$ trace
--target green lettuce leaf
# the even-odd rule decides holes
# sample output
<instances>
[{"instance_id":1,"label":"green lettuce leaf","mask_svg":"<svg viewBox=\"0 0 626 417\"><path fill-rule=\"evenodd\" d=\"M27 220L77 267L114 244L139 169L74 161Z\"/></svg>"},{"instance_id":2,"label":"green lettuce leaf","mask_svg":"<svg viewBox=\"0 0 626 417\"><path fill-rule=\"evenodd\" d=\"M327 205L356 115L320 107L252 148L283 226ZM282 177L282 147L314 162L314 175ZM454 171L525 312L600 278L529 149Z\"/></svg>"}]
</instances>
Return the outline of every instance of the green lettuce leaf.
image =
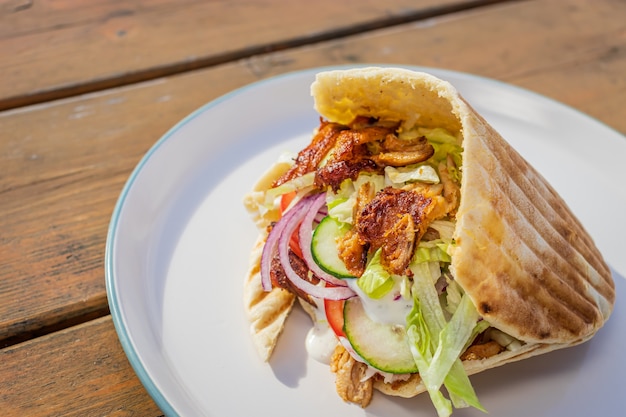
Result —
<instances>
[{"instance_id":1,"label":"green lettuce leaf","mask_svg":"<svg viewBox=\"0 0 626 417\"><path fill-rule=\"evenodd\" d=\"M380 190L384 187L384 175L365 173L361 173L354 182L349 178L342 182L339 189L336 193L331 189L327 190L326 199L329 216L343 223L353 224L353 212L356 202L357 192L363 183L367 182L371 182L376 192Z\"/></svg>"},{"instance_id":2,"label":"green lettuce leaf","mask_svg":"<svg viewBox=\"0 0 626 417\"><path fill-rule=\"evenodd\" d=\"M362 276L358 278L357 284L366 295L373 299L379 299L388 293L393 289L395 283L391 274L385 269L381 263L381 255L382 249L378 249L368 264Z\"/></svg>"},{"instance_id":3,"label":"green lettuce leaf","mask_svg":"<svg viewBox=\"0 0 626 417\"><path fill-rule=\"evenodd\" d=\"M419 263L426 262L444 262L448 263L451 262L451 258L447 251L449 243L442 240L436 240L432 241L420 242L415 251L413 258L413 262Z\"/></svg>"},{"instance_id":4,"label":"green lettuce leaf","mask_svg":"<svg viewBox=\"0 0 626 417\"><path fill-rule=\"evenodd\" d=\"M435 152L430 160L437 166L441 162L445 161L449 153L457 167L461 167L462 163L462 153L463 149L461 145L461 140L449 132L445 129L441 128L428 129L424 128L418 128L418 132L425 137L426 137L433 147ZM460 182L461 172L457 169L456 169L449 173L455 181Z\"/></svg>"},{"instance_id":5,"label":"green lettuce leaf","mask_svg":"<svg viewBox=\"0 0 626 417\"><path fill-rule=\"evenodd\" d=\"M421 309L418 306L414 314L413 319L414 324L407 328L407 335L410 345L411 352L418 368L419 369L427 369L432 359L432 350L430 333L427 328L424 318L420 313ZM427 391L434 406L437 411L439 417L447 417L451 415L452 411L452 404L443 394L439 389L435 390L428 389Z\"/></svg>"},{"instance_id":6,"label":"green lettuce leaf","mask_svg":"<svg viewBox=\"0 0 626 417\"><path fill-rule=\"evenodd\" d=\"M300 176L296 177L274 188L268 190L265 195L265 205L270 207L274 204L274 200L278 197L284 194L294 191L300 191L304 189L310 188L314 185L315 172L311 172Z\"/></svg>"},{"instance_id":7,"label":"green lettuce leaf","mask_svg":"<svg viewBox=\"0 0 626 417\"><path fill-rule=\"evenodd\" d=\"M463 295L460 303L451 319L442 330L439 335L438 345L429 367L425 372L420 372L423 379L425 374L429 374L427 379L433 387L440 387L446 380L455 362L460 362L459 357L464 350L469 340L473 338L475 329L479 316L469 296ZM461 365L461 370L455 370L451 382L454 382L452 391L446 383L448 389L468 404L483 411L485 411L476 396L468 378L466 384L463 377L464 371Z\"/></svg>"},{"instance_id":8,"label":"green lettuce leaf","mask_svg":"<svg viewBox=\"0 0 626 417\"><path fill-rule=\"evenodd\" d=\"M456 408L471 406L484 411L484 409L478 400L459 358L460 354L468 342L473 337L478 315L468 296L463 296L450 322L446 321L444 311L433 282L438 278L433 274L430 262L413 262L410 267L414 275L412 291L414 299L414 307L407 317L407 331L413 355L426 388L440 417L451 415L452 403ZM446 399L441 392L442 384L448 390L451 400Z\"/></svg>"},{"instance_id":9,"label":"green lettuce leaf","mask_svg":"<svg viewBox=\"0 0 626 417\"><path fill-rule=\"evenodd\" d=\"M436 171L432 166L425 164L421 164L417 165L410 165L403 167L397 167L387 166L384 170L386 177L394 184L398 185L417 181L432 184L437 184L441 181Z\"/></svg>"},{"instance_id":10,"label":"green lettuce leaf","mask_svg":"<svg viewBox=\"0 0 626 417\"><path fill-rule=\"evenodd\" d=\"M433 222L428 226L438 231L441 239L449 243L452 241L453 235L455 228L455 223L449 220L438 219Z\"/></svg>"}]
</instances>

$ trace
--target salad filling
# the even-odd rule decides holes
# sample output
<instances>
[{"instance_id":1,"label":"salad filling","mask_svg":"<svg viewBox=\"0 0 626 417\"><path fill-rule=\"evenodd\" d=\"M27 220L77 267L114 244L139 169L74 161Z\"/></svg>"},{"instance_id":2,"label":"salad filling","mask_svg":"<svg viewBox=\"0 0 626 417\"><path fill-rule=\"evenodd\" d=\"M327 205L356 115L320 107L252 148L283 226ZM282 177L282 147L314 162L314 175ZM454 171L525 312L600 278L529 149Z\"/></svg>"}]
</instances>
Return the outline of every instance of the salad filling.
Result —
<instances>
[{"instance_id":1,"label":"salad filling","mask_svg":"<svg viewBox=\"0 0 626 417\"><path fill-rule=\"evenodd\" d=\"M264 290L281 287L294 293L316 313L315 331L327 336L330 328L335 338L332 355L318 352L316 356L331 361L331 369L337 373L337 389L342 398L366 406L371 397L372 383L378 379L390 383L419 375L439 415L448 417L455 408L471 406L484 411L465 372L462 361L485 359L506 350L518 350L522 342L492 327L483 319L455 279L451 264L455 244L453 235L460 196L462 156L462 137L441 128L426 128L370 118L357 117L347 125L322 121L310 144L299 152L290 168L275 181L260 201L263 211L274 213L279 220L271 225L261 259L261 279ZM338 371L347 365L358 372L345 380ZM449 395L446 399L441 389L444 385Z\"/></svg>"}]
</instances>

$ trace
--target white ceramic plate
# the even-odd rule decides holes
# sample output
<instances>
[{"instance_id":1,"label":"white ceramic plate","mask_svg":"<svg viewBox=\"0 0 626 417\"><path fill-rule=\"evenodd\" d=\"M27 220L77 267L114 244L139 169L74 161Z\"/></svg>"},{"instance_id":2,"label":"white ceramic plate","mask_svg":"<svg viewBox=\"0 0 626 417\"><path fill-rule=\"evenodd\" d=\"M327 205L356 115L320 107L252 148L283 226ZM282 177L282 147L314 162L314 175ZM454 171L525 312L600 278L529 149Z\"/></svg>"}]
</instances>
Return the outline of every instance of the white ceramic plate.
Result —
<instances>
[{"instance_id":1,"label":"white ceramic plate","mask_svg":"<svg viewBox=\"0 0 626 417\"><path fill-rule=\"evenodd\" d=\"M110 308L120 340L138 376L162 410L169 415L246 416L262 415L283 416L434 416L434 410L426 394L410 400L394 399L378 394L366 410L342 402L335 393L333 377L327 367L310 359L305 355L304 338L311 323L300 310L294 310L270 364L260 362L251 343L242 304L242 283L256 231L242 206L242 197L283 150L297 151L306 144L318 121L308 89L318 69L284 75L248 86L208 104L179 123L152 147L128 180L113 215L106 250L106 277ZM626 204L626 171L621 166L626 155L625 137L579 112L538 95L502 83L450 71L416 68L452 82L481 114L552 182L590 231L612 267L624 276L626 269L622 238L626 235L626 223L619 212ZM626 308L621 302L626 296L626 281L616 277L619 302L609 323L588 343L479 374L471 378L480 398L492 416L541 416L616 415L622 412L623 389L626 385L626 331ZM458 416L484 415L476 410L460 410Z\"/></svg>"}]
</instances>

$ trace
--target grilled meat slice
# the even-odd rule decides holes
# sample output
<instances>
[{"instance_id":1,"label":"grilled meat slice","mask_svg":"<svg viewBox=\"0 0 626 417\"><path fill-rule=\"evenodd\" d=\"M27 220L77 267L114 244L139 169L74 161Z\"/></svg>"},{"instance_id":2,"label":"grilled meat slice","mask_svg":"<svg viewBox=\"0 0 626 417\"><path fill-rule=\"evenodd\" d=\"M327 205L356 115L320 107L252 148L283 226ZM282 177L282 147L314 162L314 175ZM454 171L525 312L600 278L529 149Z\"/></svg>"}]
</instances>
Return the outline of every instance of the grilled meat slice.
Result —
<instances>
[{"instance_id":1,"label":"grilled meat slice","mask_svg":"<svg viewBox=\"0 0 626 417\"><path fill-rule=\"evenodd\" d=\"M322 160L335 145L340 132L344 131L348 127L335 123L331 123L320 119L320 127L309 145L298 153L294 165L284 174L274 182L273 186L276 187L292 179L316 170L319 164Z\"/></svg>"},{"instance_id":2,"label":"grilled meat slice","mask_svg":"<svg viewBox=\"0 0 626 417\"><path fill-rule=\"evenodd\" d=\"M296 295L311 305L317 306L311 296L293 285L286 275L277 253L271 261L270 276L273 286L285 289ZM289 250L289 259L291 266L299 277L312 283L315 284L319 283L319 278L312 274L304 261L296 255L293 251Z\"/></svg>"},{"instance_id":3,"label":"grilled meat slice","mask_svg":"<svg viewBox=\"0 0 626 417\"><path fill-rule=\"evenodd\" d=\"M481 360L489 358L498 354L505 350L504 348L494 341L489 341L484 343L478 344L473 344L467 348L467 349L461 356L461 360L465 361L474 360Z\"/></svg>"},{"instance_id":4,"label":"grilled meat slice","mask_svg":"<svg viewBox=\"0 0 626 417\"><path fill-rule=\"evenodd\" d=\"M385 241L382 247L381 260L386 269L392 273L400 275L406 275L411 276L411 271L407 268L411 260L416 243L416 231L412 216L407 213L401 217L385 235Z\"/></svg>"},{"instance_id":5,"label":"grilled meat slice","mask_svg":"<svg viewBox=\"0 0 626 417\"><path fill-rule=\"evenodd\" d=\"M356 277L360 277L365 270L367 262L368 245L363 245L359 236L355 228L351 228L344 236L338 240L337 245L339 258L343 261L349 273Z\"/></svg>"},{"instance_id":6,"label":"grilled meat slice","mask_svg":"<svg viewBox=\"0 0 626 417\"><path fill-rule=\"evenodd\" d=\"M356 228L352 227L337 243L339 252L339 256L346 266L347 270L354 276L359 277L362 275L366 267L369 244L363 244ZM355 205L353 211L353 217L356 223L362 211L374 197L377 192L371 182L365 182L360 186L358 191Z\"/></svg>"},{"instance_id":7,"label":"grilled meat slice","mask_svg":"<svg viewBox=\"0 0 626 417\"><path fill-rule=\"evenodd\" d=\"M416 244L427 230L428 226L435 218L430 215L435 207L434 200L413 191L387 187L376 194L374 198L361 212L357 219L356 227L363 244L370 244L372 251L383 247L381 261L392 273L399 274L407 273L408 266Z\"/></svg>"},{"instance_id":8,"label":"grilled meat slice","mask_svg":"<svg viewBox=\"0 0 626 417\"><path fill-rule=\"evenodd\" d=\"M434 147L429 143L425 137L419 137L411 140L399 139L395 134L389 133L379 145L378 152L371 158L380 166L390 166L399 167L419 163L425 161L434 155Z\"/></svg>"},{"instance_id":9,"label":"grilled meat slice","mask_svg":"<svg viewBox=\"0 0 626 417\"><path fill-rule=\"evenodd\" d=\"M340 187L342 182L347 179L355 180L361 172L372 172L379 173L383 171L370 159L364 157L355 160L337 161L330 161L324 166L317 170L315 178L315 185L320 188L329 186L336 192Z\"/></svg>"},{"instance_id":10,"label":"grilled meat slice","mask_svg":"<svg viewBox=\"0 0 626 417\"><path fill-rule=\"evenodd\" d=\"M372 160L370 154L366 145L372 143L384 140L385 136L392 132L393 128L378 126L369 126L358 129L344 130L337 137L336 143L328 160L324 166L318 169L316 173L315 184L321 188L329 186L335 191L339 190L340 185L344 180L349 178L353 180L357 178L359 173L363 171L372 172L382 172L382 168Z\"/></svg>"},{"instance_id":11,"label":"grilled meat slice","mask_svg":"<svg viewBox=\"0 0 626 417\"><path fill-rule=\"evenodd\" d=\"M383 167L386 166L401 167L422 162L431 157L433 153L426 153L419 151L404 152L402 151L393 151L389 152L381 152L378 154L371 157L378 165Z\"/></svg>"},{"instance_id":12,"label":"grilled meat slice","mask_svg":"<svg viewBox=\"0 0 626 417\"><path fill-rule=\"evenodd\" d=\"M343 400L357 404L364 408L370 403L373 393L373 380L365 377L367 369L367 365L356 361L346 350L343 346L338 345L331 358L331 371L336 374L335 384L337 393Z\"/></svg>"}]
</instances>

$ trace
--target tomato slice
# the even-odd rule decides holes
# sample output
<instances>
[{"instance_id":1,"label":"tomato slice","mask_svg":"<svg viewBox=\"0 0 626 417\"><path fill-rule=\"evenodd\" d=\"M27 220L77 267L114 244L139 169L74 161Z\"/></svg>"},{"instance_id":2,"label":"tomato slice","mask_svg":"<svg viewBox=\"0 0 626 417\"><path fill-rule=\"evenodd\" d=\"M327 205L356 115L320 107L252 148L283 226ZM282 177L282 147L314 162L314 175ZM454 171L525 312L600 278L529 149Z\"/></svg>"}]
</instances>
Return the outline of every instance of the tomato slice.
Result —
<instances>
[{"instance_id":1,"label":"tomato slice","mask_svg":"<svg viewBox=\"0 0 626 417\"><path fill-rule=\"evenodd\" d=\"M299 236L299 226L298 226L292 235L289 242L290 246L290 248L296 255L302 259L304 258L302 251L300 247Z\"/></svg>"},{"instance_id":2,"label":"tomato slice","mask_svg":"<svg viewBox=\"0 0 626 417\"><path fill-rule=\"evenodd\" d=\"M287 208L291 202L292 202L296 195L296 191L292 191L281 196L280 205L281 216L283 212L284 213Z\"/></svg>"},{"instance_id":3,"label":"tomato slice","mask_svg":"<svg viewBox=\"0 0 626 417\"><path fill-rule=\"evenodd\" d=\"M346 337L344 330L344 308L345 300L329 300L325 299L324 304L326 315L329 325L337 337Z\"/></svg>"},{"instance_id":4,"label":"tomato slice","mask_svg":"<svg viewBox=\"0 0 626 417\"><path fill-rule=\"evenodd\" d=\"M300 247L299 236L299 225L290 238L290 249L299 257L303 260L303 255ZM281 216L296 196L296 191L292 191L292 192L281 195L280 206Z\"/></svg>"}]
</instances>

